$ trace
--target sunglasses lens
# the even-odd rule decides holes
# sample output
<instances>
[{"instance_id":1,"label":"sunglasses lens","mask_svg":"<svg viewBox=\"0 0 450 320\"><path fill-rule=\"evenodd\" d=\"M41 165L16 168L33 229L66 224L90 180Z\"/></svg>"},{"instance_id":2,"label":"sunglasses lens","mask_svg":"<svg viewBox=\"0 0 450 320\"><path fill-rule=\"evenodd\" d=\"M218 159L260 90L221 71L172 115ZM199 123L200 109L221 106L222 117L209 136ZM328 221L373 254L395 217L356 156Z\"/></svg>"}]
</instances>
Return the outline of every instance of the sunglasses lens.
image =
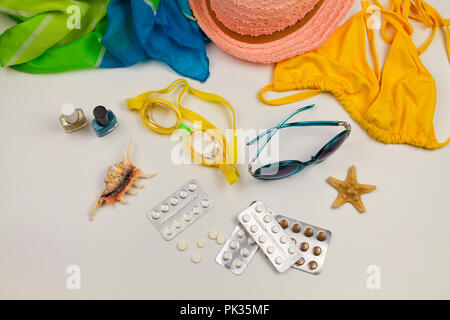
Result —
<instances>
[{"instance_id":1,"label":"sunglasses lens","mask_svg":"<svg viewBox=\"0 0 450 320\"><path fill-rule=\"evenodd\" d=\"M255 176L260 179L265 180L275 180L285 178L290 176L295 173L299 171L305 167L301 163L297 162L292 162L280 162L276 164L270 164L257 169L255 172Z\"/></svg>"},{"instance_id":2,"label":"sunglasses lens","mask_svg":"<svg viewBox=\"0 0 450 320\"><path fill-rule=\"evenodd\" d=\"M336 138L335 139L332 143L328 145L318 153L320 154L317 159L318 163L326 159L338 149L344 142L348 137L350 133L351 132L346 132Z\"/></svg>"}]
</instances>

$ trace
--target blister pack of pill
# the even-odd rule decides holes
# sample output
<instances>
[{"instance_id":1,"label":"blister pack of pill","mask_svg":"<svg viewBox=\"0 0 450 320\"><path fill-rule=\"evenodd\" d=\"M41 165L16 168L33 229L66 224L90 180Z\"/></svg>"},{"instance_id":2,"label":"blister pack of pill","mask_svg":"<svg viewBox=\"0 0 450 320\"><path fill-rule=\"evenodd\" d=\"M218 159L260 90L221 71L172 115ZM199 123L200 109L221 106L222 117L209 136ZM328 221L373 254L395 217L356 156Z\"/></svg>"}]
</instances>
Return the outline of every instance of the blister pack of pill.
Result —
<instances>
[{"instance_id":1,"label":"blister pack of pill","mask_svg":"<svg viewBox=\"0 0 450 320\"><path fill-rule=\"evenodd\" d=\"M287 217L277 214L276 219L282 228L296 244L296 246L300 249L302 256L292 267L309 273L317 275L321 273L323 268L330 240L332 235L330 231Z\"/></svg>"},{"instance_id":2,"label":"blister pack of pill","mask_svg":"<svg viewBox=\"0 0 450 320\"><path fill-rule=\"evenodd\" d=\"M259 248L255 241L239 224L234 230L220 251L216 258L216 262L237 275L241 274L245 271L256 252Z\"/></svg>"},{"instance_id":3,"label":"blister pack of pill","mask_svg":"<svg viewBox=\"0 0 450 320\"><path fill-rule=\"evenodd\" d=\"M278 271L283 272L287 270L301 258L301 252L294 242L280 226L273 213L273 211L266 207L265 204L260 201L256 201L248 208L238 215L238 220L248 233L255 240L257 244Z\"/></svg>"},{"instance_id":4,"label":"blister pack of pill","mask_svg":"<svg viewBox=\"0 0 450 320\"><path fill-rule=\"evenodd\" d=\"M157 205L148 213L147 217L159 232L165 240L170 240L174 238L197 220L214 206L214 202L207 194L200 185L197 180L191 179L186 183Z\"/></svg>"}]
</instances>

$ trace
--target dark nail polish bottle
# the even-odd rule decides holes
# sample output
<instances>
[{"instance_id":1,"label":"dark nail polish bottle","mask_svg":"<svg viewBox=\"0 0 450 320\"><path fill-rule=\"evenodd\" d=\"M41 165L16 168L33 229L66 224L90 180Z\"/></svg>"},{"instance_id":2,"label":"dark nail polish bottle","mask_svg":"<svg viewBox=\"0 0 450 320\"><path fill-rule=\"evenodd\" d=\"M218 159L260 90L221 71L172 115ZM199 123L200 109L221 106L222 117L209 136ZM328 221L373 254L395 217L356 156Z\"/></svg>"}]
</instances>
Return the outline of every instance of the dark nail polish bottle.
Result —
<instances>
[{"instance_id":1,"label":"dark nail polish bottle","mask_svg":"<svg viewBox=\"0 0 450 320\"><path fill-rule=\"evenodd\" d=\"M117 118L111 110L107 110L104 106L98 106L94 108L93 114L95 118L92 120L91 125L98 136L102 137L108 134L116 128L118 124Z\"/></svg>"}]
</instances>

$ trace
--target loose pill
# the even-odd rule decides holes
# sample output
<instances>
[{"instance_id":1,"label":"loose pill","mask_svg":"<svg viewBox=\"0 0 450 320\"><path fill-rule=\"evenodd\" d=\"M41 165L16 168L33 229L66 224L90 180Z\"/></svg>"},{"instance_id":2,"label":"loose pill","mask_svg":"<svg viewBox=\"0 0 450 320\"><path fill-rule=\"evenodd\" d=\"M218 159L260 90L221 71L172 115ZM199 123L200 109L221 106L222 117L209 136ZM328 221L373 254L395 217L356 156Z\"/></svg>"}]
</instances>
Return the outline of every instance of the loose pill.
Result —
<instances>
[{"instance_id":1,"label":"loose pill","mask_svg":"<svg viewBox=\"0 0 450 320\"><path fill-rule=\"evenodd\" d=\"M201 261L201 256L199 254L195 254L191 257L191 261L194 263L200 263Z\"/></svg>"},{"instance_id":2,"label":"loose pill","mask_svg":"<svg viewBox=\"0 0 450 320\"><path fill-rule=\"evenodd\" d=\"M181 241L178 241L177 246L178 250L183 251L187 250L188 246L188 245L187 241L183 240L179 240Z\"/></svg>"},{"instance_id":3,"label":"loose pill","mask_svg":"<svg viewBox=\"0 0 450 320\"><path fill-rule=\"evenodd\" d=\"M217 244L222 245L225 241L225 237L224 235L220 233L220 235L219 233L216 239Z\"/></svg>"},{"instance_id":4,"label":"loose pill","mask_svg":"<svg viewBox=\"0 0 450 320\"><path fill-rule=\"evenodd\" d=\"M218 236L218 232L217 231L213 229L214 230L210 230L208 233L208 237L212 240L216 240L217 236Z\"/></svg>"},{"instance_id":5,"label":"loose pill","mask_svg":"<svg viewBox=\"0 0 450 320\"><path fill-rule=\"evenodd\" d=\"M197 247L202 248L204 248L206 246L206 242L203 240L199 240L197 243Z\"/></svg>"}]
</instances>

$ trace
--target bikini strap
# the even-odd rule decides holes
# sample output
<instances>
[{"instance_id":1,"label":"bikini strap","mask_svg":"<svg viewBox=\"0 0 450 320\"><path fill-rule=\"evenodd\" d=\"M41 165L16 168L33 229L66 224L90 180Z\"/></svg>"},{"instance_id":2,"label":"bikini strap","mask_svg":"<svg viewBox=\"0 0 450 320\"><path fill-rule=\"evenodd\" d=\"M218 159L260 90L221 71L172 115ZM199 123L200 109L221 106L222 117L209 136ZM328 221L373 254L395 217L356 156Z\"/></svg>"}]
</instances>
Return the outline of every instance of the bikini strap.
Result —
<instances>
[{"instance_id":1,"label":"bikini strap","mask_svg":"<svg viewBox=\"0 0 450 320\"><path fill-rule=\"evenodd\" d=\"M390 10L397 13L399 15L404 19L412 19L421 23L428 28L433 27L432 33L425 43L417 49L419 55L426 51L434 39L438 28L442 26L446 39L446 49L449 61L450 63L450 19L444 19L436 9L423 0L390 0L391 5ZM382 27L382 36L386 43L391 44L393 39L394 38L387 35L387 29L390 23L385 21ZM379 2L378 0L373 0L376 5L385 9Z\"/></svg>"},{"instance_id":2,"label":"bikini strap","mask_svg":"<svg viewBox=\"0 0 450 320\"><path fill-rule=\"evenodd\" d=\"M281 90L276 90L274 84L270 84L266 86L259 92L258 97L261 101L269 105L274 106L278 106L282 105L296 102L308 99L318 95L323 91L320 90L308 90L299 92L291 95L285 96L281 98L270 99L266 99L264 95L267 92L278 92Z\"/></svg>"}]
</instances>

